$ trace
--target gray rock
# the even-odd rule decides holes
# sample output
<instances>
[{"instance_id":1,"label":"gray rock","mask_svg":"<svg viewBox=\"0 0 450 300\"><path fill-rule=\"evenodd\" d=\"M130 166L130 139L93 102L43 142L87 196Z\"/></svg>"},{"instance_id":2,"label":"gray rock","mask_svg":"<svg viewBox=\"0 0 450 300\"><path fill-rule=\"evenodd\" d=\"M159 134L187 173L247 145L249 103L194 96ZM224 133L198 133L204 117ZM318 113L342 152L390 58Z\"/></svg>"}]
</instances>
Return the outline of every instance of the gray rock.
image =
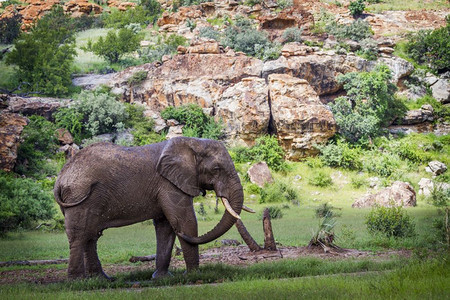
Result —
<instances>
[{"instance_id":1,"label":"gray rock","mask_svg":"<svg viewBox=\"0 0 450 300\"><path fill-rule=\"evenodd\" d=\"M379 61L387 65L392 72L392 81L396 83L397 83L399 79L403 78L409 75L414 71L414 67L412 64L405 60L398 57L394 57L390 58L380 58Z\"/></svg>"},{"instance_id":2,"label":"gray rock","mask_svg":"<svg viewBox=\"0 0 450 300\"><path fill-rule=\"evenodd\" d=\"M435 183L430 179L426 178L421 178L421 179L418 184L419 186L419 194L421 194L425 196L430 196L435 187ZM437 182L436 184L436 188L446 191L446 190L450 189L450 185L449 183L441 182Z\"/></svg>"},{"instance_id":3,"label":"gray rock","mask_svg":"<svg viewBox=\"0 0 450 300\"><path fill-rule=\"evenodd\" d=\"M109 73L111 74L107 74L101 75L93 74L85 75L73 78L72 82L75 86L79 86L85 89L92 90L100 86L101 85L109 85L115 73Z\"/></svg>"},{"instance_id":4,"label":"gray rock","mask_svg":"<svg viewBox=\"0 0 450 300\"><path fill-rule=\"evenodd\" d=\"M434 111L432 106L427 104L424 104L420 109L407 111L405 115L402 119L396 121L397 124L402 125L406 125L417 124L426 122L430 122L434 120Z\"/></svg>"},{"instance_id":5,"label":"gray rock","mask_svg":"<svg viewBox=\"0 0 450 300\"><path fill-rule=\"evenodd\" d=\"M449 103L450 103L450 80L446 79L440 79L432 85L431 86L432 94L435 99L444 104Z\"/></svg>"},{"instance_id":6,"label":"gray rock","mask_svg":"<svg viewBox=\"0 0 450 300\"><path fill-rule=\"evenodd\" d=\"M125 146L129 146L133 145L134 137L132 133L131 135L131 130L127 130L120 132L116 135L115 142L117 144Z\"/></svg>"},{"instance_id":7,"label":"gray rock","mask_svg":"<svg viewBox=\"0 0 450 300\"><path fill-rule=\"evenodd\" d=\"M67 160L68 159L69 159L79 151L80 149L78 145L74 144L68 145L70 144L66 144L58 149L57 152L64 152Z\"/></svg>"},{"instance_id":8,"label":"gray rock","mask_svg":"<svg viewBox=\"0 0 450 300\"><path fill-rule=\"evenodd\" d=\"M431 173L434 175L439 175L443 173L447 170L447 166L443 163L435 160L436 161L430 161L428 165L428 167L426 167L426 171Z\"/></svg>"},{"instance_id":9,"label":"gray rock","mask_svg":"<svg viewBox=\"0 0 450 300\"><path fill-rule=\"evenodd\" d=\"M352 208L374 207L375 205L387 207L398 206L416 206L416 194L412 185L406 182L396 181L391 186L384 189L375 194L370 195L366 195L356 201L352 204Z\"/></svg>"},{"instance_id":10,"label":"gray rock","mask_svg":"<svg viewBox=\"0 0 450 300\"><path fill-rule=\"evenodd\" d=\"M175 126L169 127L169 130L166 136L166 140L167 138L168 140L174 137L182 136L182 128L185 126L183 125L179 125Z\"/></svg>"},{"instance_id":11,"label":"gray rock","mask_svg":"<svg viewBox=\"0 0 450 300\"><path fill-rule=\"evenodd\" d=\"M251 182L259 186L259 187L263 187L266 183L272 183L273 179L267 163L263 161L255 164L246 172L249 176Z\"/></svg>"}]
</instances>

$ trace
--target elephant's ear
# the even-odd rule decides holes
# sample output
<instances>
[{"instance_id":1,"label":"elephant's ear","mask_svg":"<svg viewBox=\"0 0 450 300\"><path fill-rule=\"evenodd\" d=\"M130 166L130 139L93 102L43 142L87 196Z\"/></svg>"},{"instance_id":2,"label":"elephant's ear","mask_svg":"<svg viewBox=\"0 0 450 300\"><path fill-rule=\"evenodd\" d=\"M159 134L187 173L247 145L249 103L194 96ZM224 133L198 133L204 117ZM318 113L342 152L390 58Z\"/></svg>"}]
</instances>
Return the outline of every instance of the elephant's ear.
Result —
<instances>
[{"instance_id":1,"label":"elephant's ear","mask_svg":"<svg viewBox=\"0 0 450 300\"><path fill-rule=\"evenodd\" d=\"M180 189L185 193L194 197L200 195L200 190L198 183L197 163L196 154L191 145L193 139L183 137L171 138L164 148L157 164L157 172Z\"/></svg>"}]
</instances>

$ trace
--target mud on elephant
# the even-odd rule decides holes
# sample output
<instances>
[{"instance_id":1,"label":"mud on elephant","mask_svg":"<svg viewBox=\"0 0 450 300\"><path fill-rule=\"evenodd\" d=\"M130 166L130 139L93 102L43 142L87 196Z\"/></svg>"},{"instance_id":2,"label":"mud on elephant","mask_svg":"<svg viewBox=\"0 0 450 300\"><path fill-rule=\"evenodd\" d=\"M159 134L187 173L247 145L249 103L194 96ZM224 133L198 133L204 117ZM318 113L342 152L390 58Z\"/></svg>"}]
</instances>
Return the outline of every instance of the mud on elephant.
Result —
<instances>
[{"instance_id":1,"label":"mud on elephant","mask_svg":"<svg viewBox=\"0 0 450 300\"><path fill-rule=\"evenodd\" d=\"M124 226L150 219L154 221L157 243L156 270L152 277L167 275L175 236L179 237L185 260L187 271L198 268L199 264L198 244L207 243L221 236L233 226L241 211L243 204L243 190L232 160L223 144L217 141L193 138L179 137L160 143L138 147L124 147L106 143L94 144L80 151L66 164L59 175L54 188L54 195L65 217L65 226L70 246L70 256L68 270L69 279L90 276L105 276L97 252L97 241L104 229ZM193 205L193 198L206 190L214 190L217 196L221 197L226 209L219 223L210 231L199 237L197 223Z\"/></svg>"}]
</instances>

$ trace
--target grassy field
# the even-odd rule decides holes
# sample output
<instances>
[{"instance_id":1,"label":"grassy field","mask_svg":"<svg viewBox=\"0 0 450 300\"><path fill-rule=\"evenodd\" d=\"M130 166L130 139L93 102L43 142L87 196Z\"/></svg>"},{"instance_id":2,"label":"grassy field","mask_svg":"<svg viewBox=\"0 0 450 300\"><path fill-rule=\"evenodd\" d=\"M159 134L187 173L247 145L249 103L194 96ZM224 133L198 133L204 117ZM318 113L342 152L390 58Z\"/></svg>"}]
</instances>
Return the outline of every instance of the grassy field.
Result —
<instances>
[{"instance_id":1,"label":"grassy field","mask_svg":"<svg viewBox=\"0 0 450 300\"><path fill-rule=\"evenodd\" d=\"M381 1L378 1L379 3L366 4L366 11L374 13L380 13L384 11L392 10L397 11L411 10L415 10L432 9L430 10L449 8L450 6L448 1L444 0L385 0Z\"/></svg>"}]
</instances>

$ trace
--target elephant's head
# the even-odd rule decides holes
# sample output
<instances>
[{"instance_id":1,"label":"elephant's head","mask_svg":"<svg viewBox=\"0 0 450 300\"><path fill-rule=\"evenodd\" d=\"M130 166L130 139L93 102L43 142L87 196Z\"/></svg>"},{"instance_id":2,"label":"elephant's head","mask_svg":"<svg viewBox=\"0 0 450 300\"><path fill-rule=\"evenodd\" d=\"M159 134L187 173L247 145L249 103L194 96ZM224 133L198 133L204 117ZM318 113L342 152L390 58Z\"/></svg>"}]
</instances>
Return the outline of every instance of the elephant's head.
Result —
<instances>
[{"instance_id":1,"label":"elephant's head","mask_svg":"<svg viewBox=\"0 0 450 300\"><path fill-rule=\"evenodd\" d=\"M243 204L244 199L242 186L232 160L228 152L222 143L218 141L203 139L180 137L170 139L163 150L157 166L157 172L185 193L191 196L197 196L205 190L214 190L217 196L221 198L227 209L225 211L219 223L210 231L199 237L191 237L184 234L178 229L177 234L185 240L193 244L201 244L209 242L221 236L233 226L240 214Z\"/></svg>"}]
</instances>

